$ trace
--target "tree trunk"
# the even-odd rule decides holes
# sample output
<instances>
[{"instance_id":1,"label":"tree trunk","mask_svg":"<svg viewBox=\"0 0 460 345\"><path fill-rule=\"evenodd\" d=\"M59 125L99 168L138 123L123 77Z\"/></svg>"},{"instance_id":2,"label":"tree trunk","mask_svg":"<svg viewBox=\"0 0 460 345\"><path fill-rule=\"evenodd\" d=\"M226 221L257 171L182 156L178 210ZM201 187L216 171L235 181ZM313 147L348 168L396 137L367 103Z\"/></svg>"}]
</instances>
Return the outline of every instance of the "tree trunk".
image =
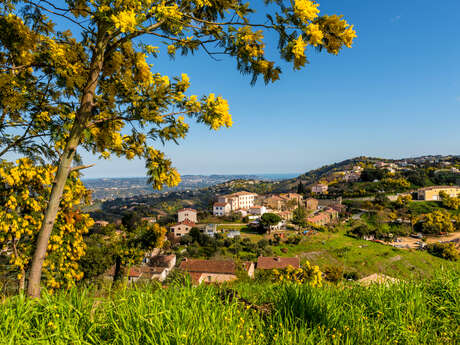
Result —
<instances>
[{"instance_id":1,"label":"tree trunk","mask_svg":"<svg viewBox=\"0 0 460 345\"><path fill-rule=\"evenodd\" d=\"M83 91L79 110L72 128L65 148L58 162L58 169L53 184L48 204L41 227L32 261L28 285L28 296L35 298L40 298L40 284L43 264L46 254L50 236L54 226L64 188L71 170L71 166L77 148L80 143L81 137L86 125L92 114L94 97L98 81L99 75L102 70L103 64L103 47L100 43L93 54L88 81Z\"/></svg>"},{"instance_id":2,"label":"tree trunk","mask_svg":"<svg viewBox=\"0 0 460 345\"><path fill-rule=\"evenodd\" d=\"M115 262L115 267L113 281L112 287L114 287L120 283L121 282L122 282L124 275L124 269L123 269L120 256L117 256Z\"/></svg>"}]
</instances>

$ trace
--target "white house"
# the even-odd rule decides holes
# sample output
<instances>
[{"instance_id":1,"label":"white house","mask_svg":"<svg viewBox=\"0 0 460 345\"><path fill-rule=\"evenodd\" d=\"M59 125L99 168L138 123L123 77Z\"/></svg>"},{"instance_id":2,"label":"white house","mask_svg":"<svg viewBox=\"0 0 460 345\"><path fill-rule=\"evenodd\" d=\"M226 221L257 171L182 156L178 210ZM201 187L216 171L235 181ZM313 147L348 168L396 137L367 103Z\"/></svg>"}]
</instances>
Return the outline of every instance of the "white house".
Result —
<instances>
[{"instance_id":1,"label":"white house","mask_svg":"<svg viewBox=\"0 0 460 345\"><path fill-rule=\"evenodd\" d=\"M178 221L179 223L183 222L187 220L190 222L197 223L197 211L194 209L189 208L185 208L178 211Z\"/></svg>"},{"instance_id":2,"label":"white house","mask_svg":"<svg viewBox=\"0 0 460 345\"><path fill-rule=\"evenodd\" d=\"M229 203L223 202L218 202L213 204L213 215L218 216L224 216L229 215L231 211L231 207Z\"/></svg>"},{"instance_id":3,"label":"white house","mask_svg":"<svg viewBox=\"0 0 460 345\"><path fill-rule=\"evenodd\" d=\"M254 206L249 209L249 213L252 215L261 216L266 213L267 213L267 210L265 206Z\"/></svg>"}]
</instances>

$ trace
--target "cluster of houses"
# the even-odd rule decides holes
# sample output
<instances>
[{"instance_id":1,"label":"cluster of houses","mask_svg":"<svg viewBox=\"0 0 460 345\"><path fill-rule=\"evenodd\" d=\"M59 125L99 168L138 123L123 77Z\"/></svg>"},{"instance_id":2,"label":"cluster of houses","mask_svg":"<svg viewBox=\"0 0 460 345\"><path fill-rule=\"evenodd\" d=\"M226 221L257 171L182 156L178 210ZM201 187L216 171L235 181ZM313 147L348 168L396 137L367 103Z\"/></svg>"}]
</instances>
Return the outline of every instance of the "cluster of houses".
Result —
<instances>
[{"instance_id":1,"label":"cluster of houses","mask_svg":"<svg viewBox=\"0 0 460 345\"><path fill-rule=\"evenodd\" d=\"M337 171L333 173L329 176L323 178L320 182L315 184L311 186L311 190L312 194L324 195L328 193L328 183L332 183L332 181L349 182L358 182L361 178L361 174L364 168L359 165L356 165L349 169L341 171Z\"/></svg>"},{"instance_id":2,"label":"cluster of houses","mask_svg":"<svg viewBox=\"0 0 460 345\"><path fill-rule=\"evenodd\" d=\"M172 254L168 255L159 255L157 251L156 251L149 256L145 258L143 264L139 266L130 267L127 273L128 278L128 282L135 282L141 279L145 281L150 280L157 280L163 282L174 268L176 264L176 255ZM114 266L105 273L105 277L109 279L113 279L115 272L115 266Z\"/></svg>"},{"instance_id":3,"label":"cluster of houses","mask_svg":"<svg viewBox=\"0 0 460 345\"><path fill-rule=\"evenodd\" d=\"M326 225L335 222L338 218L340 212L344 211L344 207L341 203L341 199L323 199L319 200L311 197L304 199L302 195L295 193L285 193L260 196L254 193L242 191L232 194L219 196L217 202L213 206L213 214L216 216L226 216L232 213L239 213L243 216L248 216L248 218L255 221L267 212L278 214L283 219L283 223L292 219L293 211L300 205L304 206L309 214L306 221L315 225ZM323 190L327 191L327 185L324 185ZM317 187L319 188L323 185L315 185L313 188Z\"/></svg>"},{"instance_id":4,"label":"cluster of houses","mask_svg":"<svg viewBox=\"0 0 460 345\"><path fill-rule=\"evenodd\" d=\"M173 241L177 241L182 237L189 234L192 228L198 228L202 234L212 237L219 233L217 224L198 224L198 214L197 210L190 208L185 208L178 211L177 214L178 222L175 224L169 227L169 239ZM231 230L226 233L227 238L233 238L236 236L240 236L240 232L237 230Z\"/></svg>"},{"instance_id":5,"label":"cluster of houses","mask_svg":"<svg viewBox=\"0 0 460 345\"><path fill-rule=\"evenodd\" d=\"M180 264L178 268L189 275L193 283L197 285L204 283L220 283L233 281L237 279L240 272L254 279L256 269L261 270L284 269L291 265L294 268L300 268L300 259L297 257L267 257L259 256L256 263L249 261L238 264L233 260L213 260L191 259L185 258ZM150 265L137 266L131 268L128 274L128 282L156 280L163 282L174 268L176 263L176 255L156 255L150 259ZM112 278L114 273L114 267L106 273L107 278Z\"/></svg>"}]
</instances>

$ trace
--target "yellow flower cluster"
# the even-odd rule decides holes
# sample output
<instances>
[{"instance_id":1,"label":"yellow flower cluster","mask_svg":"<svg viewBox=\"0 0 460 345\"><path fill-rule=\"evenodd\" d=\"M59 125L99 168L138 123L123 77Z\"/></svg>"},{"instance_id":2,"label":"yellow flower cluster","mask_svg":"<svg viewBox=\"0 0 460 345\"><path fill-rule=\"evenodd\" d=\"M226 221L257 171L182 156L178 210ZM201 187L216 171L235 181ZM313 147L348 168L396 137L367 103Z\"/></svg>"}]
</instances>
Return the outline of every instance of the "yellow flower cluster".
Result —
<instances>
[{"instance_id":1,"label":"yellow flower cluster","mask_svg":"<svg viewBox=\"0 0 460 345\"><path fill-rule=\"evenodd\" d=\"M319 5L309 0L295 0L294 5L294 13L300 18L303 23L308 23L306 22L311 21L317 18L320 11L318 10Z\"/></svg>"},{"instance_id":2,"label":"yellow flower cluster","mask_svg":"<svg viewBox=\"0 0 460 345\"><path fill-rule=\"evenodd\" d=\"M311 23L312 24L309 24L306 31L307 35L309 35L309 43L316 47L317 46L323 44L324 33L321 30L319 25Z\"/></svg>"},{"instance_id":3,"label":"yellow flower cluster","mask_svg":"<svg viewBox=\"0 0 460 345\"><path fill-rule=\"evenodd\" d=\"M208 0L196 0L196 6L197 8L201 8L207 6L212 6L212 3Z\"/></svg>"},{"instance_id":4,"label":"yellow flower cluster","mask_svg":"<svg viewBox=\"0 0 460 345\"><path fill-rule=\"evenodd\" d=\"M334 15L330 16L324 15L318 23L326 41L322 43L329 53L337 55L342 47L345 46L349 48L352 46L353 40L356 36L356 33L352 26L349 25L346 20L342 19L342 16Z\"/></svg>"},{"instance_id":5,"label":"yellow flower cluster","mask_svg":"<svg viewBox=\"0 0 460 345\"><path fill-rule=\"evenodd\" d=\"M172 164L170 160L165 158L164 153L151 147L147 148L147 155L148 157L146 165L148 169L148 174L150 177L150 181L155 189L162 189L164 185L171 187L176 186L180 183L181 179L179 174L176 169L172 167Z\"/></svg>"},{"instance_id":6,"label":"yellow flower cluster","mask_svg":"<svg viewBox=\"0 0 460 345\"><path fill-rule=\"evenodd\" d=\"M176 2L167 5L165 0L161 2L161 3L153 8L152 11L155 15L157 21L166 20L169 28L173 33L179 33L184 28L181 22L183 15L180 11L178 6Z\"/></svg>"},{"instance_id":7,"label":"yellow flower cluster","mask_svg":"<svg viewBox=\"0 0 460 345\"><path fill-rule=\"evenodd\" d=\"M294 55L294 69L298 69L303 66L304 66L306 62L305 49L307 45L307 44L303 39L301 35L299 35L299 36L294 42L293 49L292 47L292 52Z\"/></svg>"},{"instance_id":8,"label":"yellow flower cluster","mask_svg":"<svg viewBox=\"0 0 460 345\"><path fill-rule=\"evenodd\" d=\"M233 123L231 115L229 112L229 106L227 101L220 96L219 95L216 99L215 94L211 93L206 100L206 113L202 115L204 122L208 124L213 130L216 130L223 126L227 127L231 127Z\"/></svg>"},{"instance_id":9,"label":"yellow flower cluster","mask_svg":"<svg viewBox=\"0 0 460 345\"><path fill-rule=\"evenodd\" d=\"M295 269L294 267L290 266L283 270L274 269L273 272L276 281L283 282L291 282L301 284L307 283L314 287L322 287L322 273L317 265L313 266L307 261L304 267Z\"/></svg>"},{"instance_id":10,"label":"yellow flower cluster","mask_svg":"<svg viewBox=\"0 0 460 345\"><path fill-rule=\"evenodd\" d=\"M347 28L340 36L344 42L345 45L349 48L353 47L352 46L353 40L357 37L356 32L353 25L352 25L348 27Z\"/></svg>"},{"instance_id":11,"label":"yellow flower cluster","mask_svg":"<svg viewBox=\"0 0 460 345\"><path fill-rule=\"evenodd\" d=\"M11 252L10 263L19 271L19 278L28 268L43 218L56 168L51 166L35 166L30 159L25 158L17 161L16 164L0 162L0 246ZM73 285L74 281L83 278L77 262L84 253L85 247L83 240L83 235L94 222L89 216L74 209L74 205L89 202L89 193L78 178L77 173L72 173L65 188L56 222L49 244L47 256L44 263L47 268L44 272L46 285L50 288L64 286L68 287Z\"/></svg>"},{"instance_id":12,"label":"yellow flower cluster","mask_svg":"<svg viewBox=\"0 0 460 345\"><path fill-rule=\"evenodd\" d=\"M176 47L173 45L169 45L167 46L168 54L174 55L172 54L175 54L176 50Z\"/></svg>"},{"instance_id":13,"label":"yellow flower cluster","mask_svg":"<svg viewBox=\"0 0 460 345\"><path fill-rule=\"evenodd\" d=\"M120 11L119 13L115 15L115 14L111 16L111 18L116 28L120 30L120 31L124 33L127 32L131 32L135 30L138 23L137 20L135 11L131 9L131 10Z\"/></svg>"},{"instance_id":14,"label":"yellow flower cluster","mask_svg":"<svg viewBox=\"0 0 460 345\"><path fill-rule=\"evenodd\" d=\"M145 84L150 84L154 82L154 79L149 66L146 61L146 57L145 54L139 53L138 52L136 59L136 71L137 69L134 79L139 82Z\"/></svg>"},{"instance_id":15,"label":"yellow flower cluster","mask_svg":"<svg viewBox=\"0 0 460 345\"><path fill-rule=\"evenodd\" d=\"M191 95L193 96L190 96L188 101L186 103L186 108L190 110L188 111L195 112L200 112L201 110L201 104L198 99L199 98L195 95Z\"/></svg>"},{"instance_id":16,"label":"yellow flower cluster","mask_svg":"<svg viewBox=\"0 0 460 345\"><path fill-rule=\"evenodd\" d=\"M253 32L251 26L245 26L238 29L237 39L236 43L248 54L250 58L255 58L263 56L264 52L265 44L263 44L263 32L260 30Z\"/></svg>"},{"instance_id":17,"label":"yellow flower cluster","mask_svg":"<svg viewBox=\"0 0 460 345\"><path fill-rule=\"evenodd\" d=\"M57 74L65 80L66 88L81 87L86 80L85 75L86 69L79 56L79 52L70 45L64 43L60 43L53 39L46 38L47 46L48 44L49 54Z\"/></svg>"}]
</instances>

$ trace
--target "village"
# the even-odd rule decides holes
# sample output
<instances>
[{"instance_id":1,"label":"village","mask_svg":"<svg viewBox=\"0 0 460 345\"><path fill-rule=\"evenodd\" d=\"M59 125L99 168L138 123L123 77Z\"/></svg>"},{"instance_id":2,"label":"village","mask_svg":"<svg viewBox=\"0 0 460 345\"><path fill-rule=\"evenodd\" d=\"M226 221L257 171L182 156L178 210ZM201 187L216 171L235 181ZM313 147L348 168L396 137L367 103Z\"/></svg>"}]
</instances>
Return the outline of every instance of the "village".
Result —
<instances>
[{"instance_id":1,"label":"village","mask_svg":"<svg viewBox=\"0 0 460 345\"><path fill-rule=\"evenodd\" d=\"M224 195L216 195L212 208L213 219L221 222L212 224L208 220L200 221L197 210L192 208L184 208L177 211L177 222L168 227L167 238L172 247L182 248L180 253L186 253L187 245L193 242L192 237L200 236L223 240L244 239L248 241L256 239L289 243L289 238L307 238L323 231L358 220L363 213L352 214L341 198L333 199L321 197L327 195L327 183L311 185L311 194L319 197L305 197L297 193L286 193L262 195L245 191L241 191ZM228 257L197 259L181 255L182 259L180 263L176 262L176 254L157 250L147 254L142 265L129 268L128 281L133 282L140 280L158 280L162 283L174 269L187 273L194 284L209 283L222 283L238 279L238 272L244 272L245 276L254 279L256 271L293 268L299 268L301 264L300 256L269 256L259 255L255 261L229 259ZM387 246L409 250L418 249L422 250L428 243L454 243L458 248L460 244L460 231L449 234L445 233L443 237L425 235L413 232L407 236L395 236L389 239L383 240L372 234L360 234L360 238ZM419 189L413 193L416 197L415 202L437 202L446 196L453 198L460 194L460 186L434 186ZM372 279L383 280L390 280L394 278L375 273L361 278L364 283ZM240 223L228 222L229 215L238 215ZM404 200L410 193L402 193L393 200ZM105 274L108 279L113 275L113 269ZM304 219L298 220L300 208ZM276 219L268 224L264 218ZM358 174L361 172L357 169L349 174ZM143 218L147 221L156 222L151 218Z\"/></svg>"}]
</instances>

